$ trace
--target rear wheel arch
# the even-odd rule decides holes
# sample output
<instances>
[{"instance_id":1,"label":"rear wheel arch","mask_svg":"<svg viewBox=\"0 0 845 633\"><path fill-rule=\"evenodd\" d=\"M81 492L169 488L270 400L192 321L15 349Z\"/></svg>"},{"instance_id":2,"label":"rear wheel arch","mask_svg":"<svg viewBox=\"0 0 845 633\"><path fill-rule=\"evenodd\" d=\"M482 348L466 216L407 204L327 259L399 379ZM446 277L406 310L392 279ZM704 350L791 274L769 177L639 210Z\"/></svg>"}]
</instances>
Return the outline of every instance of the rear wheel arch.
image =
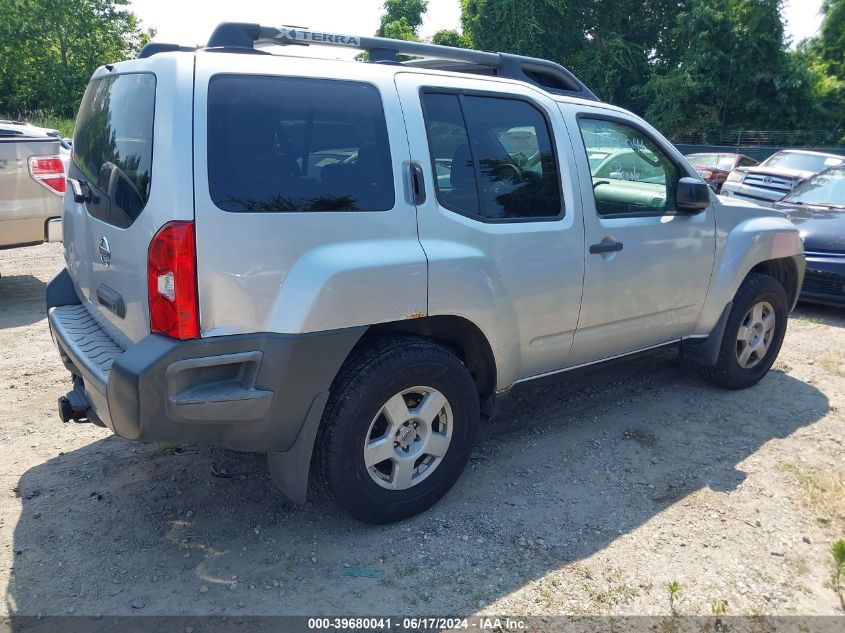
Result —
<instances>
[{"instance_id":1,"label":"rear wheel arch","mask_svg":"<svg viewBox=\"0 0 845 633\"><path fill-rule=\"evenodd\" d=\"M479 397L482 419L492 418L496 392L496 361L489 341L480 328L472 322L460 316L446 315L438 315L370 326L356 347L367 346L378 340L397 334L416 336L438 344L455 354L466 366L475 382Z\"/></svg>"}]
</instances>

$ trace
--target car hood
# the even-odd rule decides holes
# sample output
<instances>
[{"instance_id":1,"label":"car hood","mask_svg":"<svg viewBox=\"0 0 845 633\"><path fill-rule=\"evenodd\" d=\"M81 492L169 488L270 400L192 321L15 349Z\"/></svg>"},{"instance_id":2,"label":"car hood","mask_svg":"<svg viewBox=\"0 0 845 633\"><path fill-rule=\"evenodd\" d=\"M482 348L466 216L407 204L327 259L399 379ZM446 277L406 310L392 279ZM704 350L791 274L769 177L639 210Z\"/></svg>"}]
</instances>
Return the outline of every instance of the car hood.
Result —
<instances>
[{"instance_id":1,"label":"car hood","mask_svg":"<svg viewBox=\"0 0 845 633\"><path fill-rule=\"evenodd\" d=\"M750 173L788 178L792 178L804 180L813 176L818 172L803 170L780 168L770 168L758 166L739 168L736 170L745 173Z\"/></svg>"},{"instance_id":2,"label":"car hood","mask_svg":"<svg viewBox=\"0 0 845 633\"><path fill-rule=\"evenodd\" d=\"M797 205L786 202L780 202L775 206L780 210L786 213L787 217L798 228L803 239L806 251L824 251L845 253L845 209L838 209L805 205Z\"/></svg>"},{"instance_id":3,"label":"car hood","mask_svg":"<svg viewBox=\"0 0 845 633\"><path fill-rule=\"evenodd\" d=\"M693 166L693 169L698 172L710 171L716 174L724 174L729 173L729 170L724 170L717 167Z\"/></svg>"}]
</instances>

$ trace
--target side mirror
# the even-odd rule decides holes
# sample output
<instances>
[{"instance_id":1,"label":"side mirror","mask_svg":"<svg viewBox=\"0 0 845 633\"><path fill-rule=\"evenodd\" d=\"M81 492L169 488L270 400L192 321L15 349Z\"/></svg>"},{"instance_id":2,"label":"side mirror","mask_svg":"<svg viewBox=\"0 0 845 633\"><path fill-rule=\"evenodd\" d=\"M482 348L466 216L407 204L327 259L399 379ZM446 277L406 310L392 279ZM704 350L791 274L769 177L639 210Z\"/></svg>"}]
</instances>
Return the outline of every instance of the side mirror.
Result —
<instances>
[{"instance_id":1,"label":"side mirror","mask_svg":"<svg viewBox=\"0 0 845 633\"><path fill-rule=\"evenodd\" d=\"M683 177L678 182L676 197L676 205L679 211L691 214L695 214L700 212L707 208L711 203L709 191L709 186L704 182L696 178L690 177Z\"/></svg>"}]
</instances>

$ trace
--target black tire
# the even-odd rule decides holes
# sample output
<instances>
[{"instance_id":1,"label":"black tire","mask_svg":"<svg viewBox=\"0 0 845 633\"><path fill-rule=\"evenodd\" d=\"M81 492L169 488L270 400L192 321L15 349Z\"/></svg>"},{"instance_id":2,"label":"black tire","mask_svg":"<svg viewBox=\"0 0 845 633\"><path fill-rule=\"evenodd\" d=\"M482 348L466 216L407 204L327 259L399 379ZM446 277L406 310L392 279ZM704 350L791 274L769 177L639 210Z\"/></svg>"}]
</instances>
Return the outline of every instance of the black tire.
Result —
<instances>
[{"instance_id":1,"label":"black tire","mask_svg":"<svg viewBox=\"0 0 845 633\"><path fill-rule=\"evenodd\" d=\"M719 385L729 389L742 389L754 385L769 371L779 352L786 332L788 313L788 300L785 290L777 280L769 276L751 272L737 291L727 322L717 362L714 366L704 368L705 375ZM741 366L737 354L739 329L752 306L765 301L773 308L775 319L774 331L766 351L755 365L748 367Z\"/></svg>"},{"instance_id":2,"label":"black tire","mask_svg":"<svg viewBox=\"0 0 845 633\"><path fill-rule=\"evenodd\" d=\"M357 352L345 363L334 383L318 432L312 467L318 485L354 517L367 523L384 524L399 521L428 509L445 495L459 477L469 459L479 424L479 400L475 384L468 370L456 356L440 346L424 339L401 337L377 341ZM388 490L374 480L364 461L364 443L371 440L370 426L388 400L403 391L418 386L431 387L444 395L451 410L451 440L445 453L426 478L403 490Z\"/></svg>"}]
</instances>

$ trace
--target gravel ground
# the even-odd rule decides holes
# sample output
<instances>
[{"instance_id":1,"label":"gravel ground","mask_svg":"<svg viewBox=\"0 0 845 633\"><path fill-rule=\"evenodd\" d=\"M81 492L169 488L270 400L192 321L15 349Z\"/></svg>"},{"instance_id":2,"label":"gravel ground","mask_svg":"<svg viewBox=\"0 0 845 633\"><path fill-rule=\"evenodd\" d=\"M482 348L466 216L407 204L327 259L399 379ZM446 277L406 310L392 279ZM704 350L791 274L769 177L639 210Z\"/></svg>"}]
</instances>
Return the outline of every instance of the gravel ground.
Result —
<instances>
[{"instance_id":1,"label":"gravel ground","mask_svg":"<svg viewBox=\"0 0 845 633\"><path fill-rule=\"evenodd\" d=\"M484 431L471 465L447 498L426 514L393 526L373 527L357 523L317 495L298 508L280 502L269 481L263 457L192 446L164 446L128 442L92 425L60 424L55 399L69 389L69 379L50 341L43 304L44 284L61 266L61 246L46 245L0 252L0 586L5 588L0 615L117 614L472 614L665 614L671 611L667 584L676 580L680 588L673 605L679 613L709 615L723 606L728 614L843 614L831 585L830 543L845 536L845 311L804 305L795 312L776 368L757 386L741 392L720 391L697 377L670 352L534 382L514 389L501 403L497 420Z\"/></svg>"}]
</instances>

